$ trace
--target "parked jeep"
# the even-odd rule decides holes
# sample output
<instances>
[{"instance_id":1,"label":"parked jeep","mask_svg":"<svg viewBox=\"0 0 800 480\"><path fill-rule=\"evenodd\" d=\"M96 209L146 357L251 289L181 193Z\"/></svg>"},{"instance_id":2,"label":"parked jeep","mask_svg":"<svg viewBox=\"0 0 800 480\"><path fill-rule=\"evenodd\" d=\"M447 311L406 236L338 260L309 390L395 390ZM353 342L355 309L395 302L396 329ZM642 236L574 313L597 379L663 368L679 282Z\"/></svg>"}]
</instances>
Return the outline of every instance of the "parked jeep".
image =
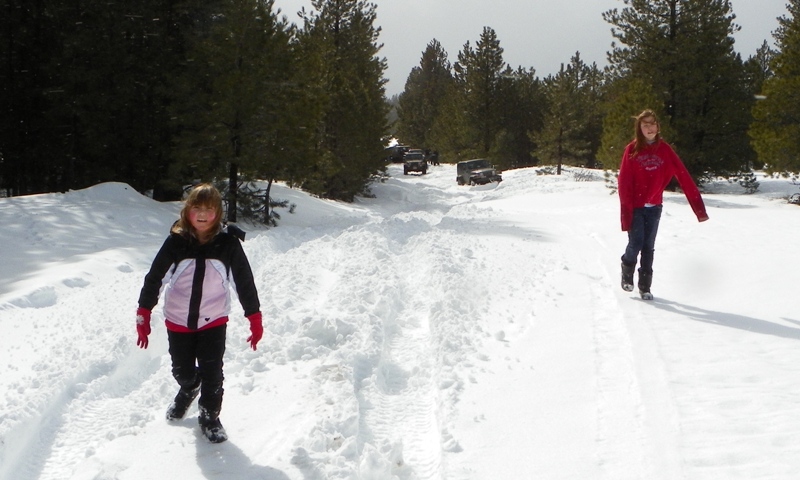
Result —
<instances>
[{"instance_id":1,"label":"parked jeep","mask_svg":"<svg viewBox=\"0 0 800 480\"><path fill-rule=\"evenodd\" d=\"M458 162L457 165L457 176L456 180L459 185L481 185L493 182L498 182L502 181L502 177L499 171L494 168L487 159L474 159Z\"/></svg>"},{"instance_id":2,"label":"parked jeep","mask_svg":"<svg viewBox=\"0 0 800 480\"><path fill-rule=\"evenodd\" d=\"M409 150L404 156L404 175L408 175L408 173L413 171L425 174L427 173L427 162L425 159L424 154L420 151Z\"/></svg>"},{"instance_id":3,"label":"parked jeep","mask_svg":"<svg viewBox=\"0 0 800 480\"><path fill-rule=\"evenodd\" d=\"M385 147L384 152L386 162L397 163L403 162L403 158L405 153L409 150L408 146L398 144L389 147Z\"/></svg>"}]
</instances>

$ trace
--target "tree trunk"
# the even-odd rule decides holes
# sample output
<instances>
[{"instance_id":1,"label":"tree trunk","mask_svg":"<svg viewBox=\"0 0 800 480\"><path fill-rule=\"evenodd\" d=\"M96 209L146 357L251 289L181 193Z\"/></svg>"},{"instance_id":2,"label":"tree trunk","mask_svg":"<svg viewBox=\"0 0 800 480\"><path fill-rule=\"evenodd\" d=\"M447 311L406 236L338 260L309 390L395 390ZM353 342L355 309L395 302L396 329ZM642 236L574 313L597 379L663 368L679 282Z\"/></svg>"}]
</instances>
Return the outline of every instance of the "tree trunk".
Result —
<instances>
[{"instance_id":1,"label":"tree trunk","mask_svg":"<svg viewBox=\"0 0 800 480\"><path fill-rule=\"evenodd\" d=\"M267 186L265 194L264 203L264 223L268 225L271 217L270 201L271 187L274 179L270 177Z\"/></svg>"},{"instance_id":2,"label":"tree trunk","mask_svg":"<svg viewBox=\"0 0 800 480\"><path fill-rule=\"evenodd\" d=\"M237 219L237 214L236 216L237 208L238 184L238 163L231 161L230 166L229 175L228 202L227 221L231 223L235 223Z\"/></svg>"}]
</instances>

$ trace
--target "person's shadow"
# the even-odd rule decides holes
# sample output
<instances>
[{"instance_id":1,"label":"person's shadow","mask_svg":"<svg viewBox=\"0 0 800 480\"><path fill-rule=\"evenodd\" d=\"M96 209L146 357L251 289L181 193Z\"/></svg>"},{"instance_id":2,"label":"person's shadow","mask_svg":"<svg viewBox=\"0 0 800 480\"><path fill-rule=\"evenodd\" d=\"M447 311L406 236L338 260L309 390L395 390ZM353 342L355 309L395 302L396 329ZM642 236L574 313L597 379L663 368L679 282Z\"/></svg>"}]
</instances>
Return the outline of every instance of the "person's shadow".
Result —
<instances>
[{"instance_id":1,"label":"person's shadow","mask_svg":"<svg viewBox=\"0 0 800 480\"><path fill-rule=\"evenodd\" d=\"M697 321L734 328L756 333L800 340L800 328L781 325L768 321L746 316L735 314L713 311L686 305L656 297L651 303L657 308L689 318ZM800 321L784 318L788 322L800 326Z\"/></svg>"},{"instance_id":2,"label":"person's shadow","mask_svg":"<svg viewBox=\"0 0 800 480\"><path fill-rule=\"evenodd\" d=\"M217 444L210 443L199 431L196 421L184 420L181 425L195 430L196 440L196 451L197 463L206 479L213 480L290 480L289 476L282 471L271 467L253 464L243 451L230 440Z\"/></svg>"}]
</instances>

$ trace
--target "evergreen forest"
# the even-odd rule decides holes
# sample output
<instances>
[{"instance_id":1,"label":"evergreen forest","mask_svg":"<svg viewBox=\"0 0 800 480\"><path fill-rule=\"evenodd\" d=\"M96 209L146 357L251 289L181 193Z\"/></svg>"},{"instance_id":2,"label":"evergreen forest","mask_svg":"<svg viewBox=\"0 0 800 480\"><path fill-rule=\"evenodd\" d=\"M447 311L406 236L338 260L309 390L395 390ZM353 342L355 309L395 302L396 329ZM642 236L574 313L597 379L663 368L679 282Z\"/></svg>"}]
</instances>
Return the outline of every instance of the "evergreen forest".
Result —
<instances>
[{"instance_id":1,"label":"evergreen forest","mask_svg":"<svg viewBox=\"0 0 800 480\"><path fill-rule=\"evenodd\" d=\"M224 186L229 205L228 220L235 221L237 212L269 212L270 194L253 186L281 181L323 198L351 201L358 195L369 195L369 185L381 177L386 165L384 149L391 138L410 146L438 151L442 163L484 157L503 169L540 165L568 165L616 170L626 143L632 138L632 116L647 107L659 113L663 132L698 181L715 177L740 178L759 168L777 174L800 172L800 0L789 0L772 38L745 59L734 50L733 34L739 29L729 0L628 0L603 14L614 38L605 68L586 63L578 51L556 73L540 78L533 66L511 66L504 61L501 43L491 26L451 57L433 37L408 75L402 94L386 97L386 60L381 57L376 4L361 0L314 0L294 24L274 8L274 0L158 0L86 2L3 0L0 13L0 197L80 189L102 182L121 181L160 200L178 200L188 184L213 180Z\"/></svg>"}]
</instances>

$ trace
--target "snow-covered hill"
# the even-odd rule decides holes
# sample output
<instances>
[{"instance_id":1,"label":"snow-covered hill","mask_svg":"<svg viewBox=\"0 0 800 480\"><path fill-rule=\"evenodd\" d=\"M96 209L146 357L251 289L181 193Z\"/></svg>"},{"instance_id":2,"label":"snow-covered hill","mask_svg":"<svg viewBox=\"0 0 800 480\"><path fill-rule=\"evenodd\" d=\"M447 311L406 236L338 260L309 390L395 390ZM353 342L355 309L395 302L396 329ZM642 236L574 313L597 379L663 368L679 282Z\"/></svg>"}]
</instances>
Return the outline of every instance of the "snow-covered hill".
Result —
<instances>
[{"instance_id":1,"label":"snow-covered hill","mask_svg":"<svg viewBox=\"0 0 800 480\"><path fill-rule=\"evenodd\" d=\"M175 393L161 313L157 310L149 350L137 349L133 315L142 279L181 206L152 202L124 184L105 184L69 193L0 199L0 266L0 478L9 480L238 479L649 479L787 479L800 477L800 315L797 308L800 209L783 199L800 188L786 180L760 178L760 193L745 196L737 185L715 184L704 194L711 221L698 223L682 195L667 193L656 252L652 303L619 289L619 259L627 239L619 227L618 201L598 175L537 176L537 169L507 171L501 184L459 188L452 165L432 167L427 176L406 175L394 164L388 181L373 186L374 196L351 204L323 201L278 185L276 196L296 204L296 214L284 213L280 228L249 228L245 245L259 288L266 330L257 352L247 348L247 323L236 309L229 324L223 421L231 440L215 446L198 436L196 406L182 422L166 423L163 412Z\"/></svg>"}]
</instances>

